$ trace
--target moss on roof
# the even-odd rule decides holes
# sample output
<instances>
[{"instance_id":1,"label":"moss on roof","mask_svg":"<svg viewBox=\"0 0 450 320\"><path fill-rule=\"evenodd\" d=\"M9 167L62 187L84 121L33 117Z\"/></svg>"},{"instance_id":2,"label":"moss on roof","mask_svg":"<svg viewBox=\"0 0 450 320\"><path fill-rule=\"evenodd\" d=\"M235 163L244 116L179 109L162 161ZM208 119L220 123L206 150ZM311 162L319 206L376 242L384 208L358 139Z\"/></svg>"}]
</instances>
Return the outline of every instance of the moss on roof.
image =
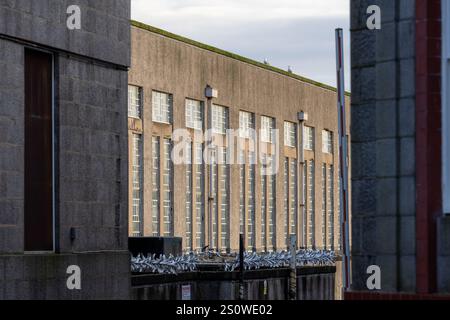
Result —
<instances>
[{"instance_id":1,"label":"moss on roof","mask_svg":"<svg viewBox=\"0 0 450 320\"><path fill-rule=\"evenodd\" d=\"M293 78L312 85L336 92L337 91L335 87L321 83L281 69L276 67L271 66L224 50L205 44L196 41L152 26L131 19L131 25L138 28L145 30L179 41L189 44L202 49L206 50L240 61L265 69L288 77ZM346 92L346 96L350 96L350 92Z\"/></svg>"}]
</instances>

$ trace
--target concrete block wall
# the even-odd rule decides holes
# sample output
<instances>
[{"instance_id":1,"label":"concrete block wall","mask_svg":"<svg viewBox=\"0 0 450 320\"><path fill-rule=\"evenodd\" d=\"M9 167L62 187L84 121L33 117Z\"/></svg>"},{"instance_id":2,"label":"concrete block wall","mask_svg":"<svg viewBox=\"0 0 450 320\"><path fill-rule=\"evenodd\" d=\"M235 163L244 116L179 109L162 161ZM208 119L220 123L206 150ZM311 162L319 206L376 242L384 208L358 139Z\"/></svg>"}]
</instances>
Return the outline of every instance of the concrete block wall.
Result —
<instances>
[{"instance_id":1,"label":"concrete block wall","mask_svg":"<svg viewBox=\"0 0 450 320\"><path fill-rule=\"evenodd\" d=\"M413 292L415 287L415 90L415 0L351 0L352 80L352 202L353 288L357 290L365 290L367 277L366 270L369 265L380 265L382 273L382 290ZM382 30L369 30L366 26L368 5L380 5L382 18Z\"/></svg>"},{"instance_id":2,"label":"concrete block wall","mask_svg":"<svg viewBox=\"0 0 450 320\"><path fill-rule=\"evenodd\" d=\"M119 65L128 65L130 58L130 49L129 22L131 9L129 0L100 1L80 0L75 1L67 0L23 0L19 1L13 0L2 0L0 4L0 33L27 41L94 58L115 63ZM69 31L67 27L67 8L72 5L78 5L81 10L81 29L74 32Z\"/></svg>"},{"instance_id":3,"label":"concrete block wall","mask_svg":"<svg viewBox=\"0 0 450 320\"><path fill-rule=\"evenodd\" d=\"M128 298L130 294L130 257L127 249L128 223L128 153L127 130L127 70L130 58L130 1L78 1L82 11L82 30L69 31L66 27L66 11L69 1L43 0L37 1L0 1L0 38L0 143L0 299L101 299ZM36 46L54 53L54 95L56 177L55 254L24 255L24 51L26 46ZM82 291L69 291L66 286L67 267L74 264L80 266L82 273ZM71 239L71 228L75 231L75 239Z\"/></svg>"}]
</instances>

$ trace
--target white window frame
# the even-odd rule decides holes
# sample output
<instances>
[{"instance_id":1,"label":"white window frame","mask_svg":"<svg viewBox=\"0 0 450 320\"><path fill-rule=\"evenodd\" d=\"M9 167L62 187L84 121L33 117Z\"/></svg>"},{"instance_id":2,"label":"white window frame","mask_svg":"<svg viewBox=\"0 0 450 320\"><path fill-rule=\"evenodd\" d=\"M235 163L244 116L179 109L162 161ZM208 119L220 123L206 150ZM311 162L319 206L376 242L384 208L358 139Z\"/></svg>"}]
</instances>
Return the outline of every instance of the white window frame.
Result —
<instances>
[{"instance_id":1,"label":"white window frame","mask_svg":"<svg viewBox=\"0 0 450 320\"><path fill-rule=\"evenodd\" d=\"M284 123L284 145L288 147L295 148L297 143L297 139L296 124L292 122L286 121Z\"/></svg>"},{"instance_id":2,"label":"white window frame","mask_svg":"<svg viewBox=\"0 0 450 320\"><path fill-rule=\"evenodd\" d=\"M323 130L322 133L322 152L326 154L332 154L333 152L333 134L331 131L327 130Z\"/></svg>"},{"instance_id":3,"label":"white window frame","mask_svg":"<svg viewBox=\"0 0 450 320\"><path fill-rule=\"evenodd\" d=\"M274 134L275 126L276 128L275 118L266 116L262 116L261 119L261 141L265 143L274 143Z\"/></svg>"},{"instance_id":4,"label":"white window frame","mask_svg":"<svg viewBox=\"0 0 450 320\"><path fill-rule=\"evenodd\" d=\"M305 124L304 129L304 134L303 132L304 142L303 140L304 148L305 150L314 151L315 147L315 129L314 127L306 126ZM310 144L310 137L312 138ZM311 135L309 134L310 132L311 134Z\"/></svg>"},{"instance_id":5,"label":"white window frame","mask_svg":"<svg viewBox=\"0 0 450 320\"><path fill-rule=\"evenodd\" d=\"M167 124L172 124L173 106L173 97L171 94L154 90L152 93L152 121L155 122ZM166 97L167 103L162 103L161 101L162 97ZM166 107L164 110L164 106Z\"/></svg>"},{"instance_id":6,"label":"white window frame","mask_svg":"<svg viewBox=\"0 0 450 320\"><path fill-rule=\"evenodd\" d=\"M203 104L201 101L190 99L186 99L185 106L185 117L186 127L189 128L197 130L202 130L203 128Z\"/></svg>"},{"instance_id":7,"label":"white window frame","mask_svg":"<svg viewBox=\"0 0 450 320\"><path fill-rule=\"evenodd\" d=\"M216 134L220 134L225 135L228 128L228 124L229 112L227 107L216 105L212 105L212 131Z\"/></svg>"},{"instance_id":8,"label":"white window frame","mask_svg":"<svg viewBox=\"0 0 450 320\"><path fill-rule=\"evenodd\" d=\"M128 85L128 117L130 118L141 119L142 115L143 96L141 87L133 85Z\"/></svg>"},{"instance_id":9,"label":"white window frame","mask_svg":"<svg viewBox=\"0 0 450 320\"><path fill-rule=\"evenodd\" d=\"M247 138L247 139L251 137L251 129L254 129L254 124L255 126L254 119L254 114L250 112L244 111L240 111L239 114L239 136L242 138Z\"/></svg>"},{"instance_id":10,"label":"white window frame","mask_svg":"<svg viewBox=\"0 0 450 320\"><path fill-rule=\"evenodd\" d=\"M441 1L442 9L442 57L442 135L442 187L443 209L445 214L450 215L450 91L449 87L450 83L450 40L447 39L450 35L450 3L447 1Z\"/></svg>"}]
</instances>

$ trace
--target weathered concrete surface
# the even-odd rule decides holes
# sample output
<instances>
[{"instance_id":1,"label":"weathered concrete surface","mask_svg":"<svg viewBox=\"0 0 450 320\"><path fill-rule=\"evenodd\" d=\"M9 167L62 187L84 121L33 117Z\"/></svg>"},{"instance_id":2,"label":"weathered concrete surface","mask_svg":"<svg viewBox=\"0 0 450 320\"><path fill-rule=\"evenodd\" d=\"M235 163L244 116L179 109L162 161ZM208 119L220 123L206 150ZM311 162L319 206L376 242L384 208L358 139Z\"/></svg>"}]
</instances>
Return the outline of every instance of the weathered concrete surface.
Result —
<instances>
[{"instance_id":1,"label":"weathered concrete surface","mask_svg":"<svg viewBox=\"0 0 450 320\"><path fill-rule=\"evenodd\" d=\"M70 52L122 65L128 65L130 58L130 30L129 26L130 12L130 0L98 1L81 0L76 2L69 0L23 0L19 1L13 0L3 0L0 4L0 33L8 36ZM72 5L78 5L81 10L81 30L71 31L67 28L67 8Z\"/></svg>"},{"instance_id":2,"label":"weathered concrete surface","mask_svg":"<svg viewBox=\"0 0 450 320\"><path fill-rule=\"evenodd\" d=\"M414 292L416 287L415 208L415 80L415 0L378 1L351 0L352 76L352 196L352 262L353 290L366 290L367 267L371 265L380 265L382 272L381 286L384 291ZM382 30L369 31L366 26L367 15L366 10L369 5L379 5L382 13Z\"/></svg>"},{"instance_id":3,"label":"weathered concrete surface","mask_svg":"<svg viewBox=\"0 0 450 320\"><path fill-rule=\"evenodd\" d=\"M0 231L0 299L83 298L128 298L130 293L129 270L129 255L127 251L127 196L128 180L127 113L127 68L130 56L129 0L107 1L77 1L82 10L82 31L69 31L66 26L66 9L71 1L41 0L8 1L0 1ZM54 56L54 91L56 185L55 220L55 254L33 255L24 254L24 69L24 47L30 45L50 51ZM82 269L82 291L70 293L65 286L66 270L70 264L79 264ZM71 242L70 231L73 227L75 231L75 239Z\"/></svg>"}]
</instances>

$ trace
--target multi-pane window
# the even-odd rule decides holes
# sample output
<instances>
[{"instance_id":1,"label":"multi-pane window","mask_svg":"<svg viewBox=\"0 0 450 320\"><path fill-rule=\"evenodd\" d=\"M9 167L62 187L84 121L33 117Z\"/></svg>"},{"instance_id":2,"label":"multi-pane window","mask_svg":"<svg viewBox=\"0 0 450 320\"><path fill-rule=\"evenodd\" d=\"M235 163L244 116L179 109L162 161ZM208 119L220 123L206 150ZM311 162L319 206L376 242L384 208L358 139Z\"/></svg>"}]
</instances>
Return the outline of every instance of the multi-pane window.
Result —
<instances>
[{"instance_id":1,"label":"multi-pane window","mask_svg":"<svg viewBox=\"0 0 450 320\"><path fill-rule=\"evenodd\" d=\"M255 128L254 121L254 115L251 113L243 111L240 111L239 116L239 127L240 131L239 132L239 136L243 138L250 138L251 136L251 130Z\"/></svg>"},{"instance_id":2,"label":"multi-pane window","mask_svg":"<svg viewBox=\"0 0 450 320\"><path fill-rule=\"evenodd\" d=\"M142 102L142 91L140 87L129 85L128 88L128 117L139 118L141 118Z\"/></svg>"},{"instance_id":3,"label":"multi-pane window","mask_svg":"<svg viewBox=\"0 0 450 320\"><path fill-rule=\"evenodd\" d=\"M289 235L297 235L298 215L298 197L297 180L298 176L297 171L297 163L296 159L285 158L285 168L284 173L285 179L284 184L285 196L284 200L285 210L285 240L287 247L289 244Z\"/></svg>"},{"instance_id":4,"label":"multi-pane window","mask_svg":"<svg viewBox=\"0 0 450 320\"><path fill-rule=\"evenodd\" d=\"M276 174L271 174L267 176L268 192L267 196L268 198L267 217L268 215L268 241L269 239L268 250L270 251L274 250L276 242L275 218L276 212ZM275 156L271 156L270 160L272 164L275 160Z\"/></svg>"},{"instance_id":5,"label":"multi-pane window","mask_svg":"<svg viewBox=\"0 0 450 320\"><path fill-rule=\"evenodd\" d=\"M267 245L266 228L266 212L267 204L266 206L267 200L267 175L263 174L261 174L261 239L262 247L265 249Z\"/></svg>"},{"instance_id":6,"label":"multi-pane window","mask_svg":"<svg viewBox=\"0 0 450 320\"><path fill-rule=\"evenodd\" d=\"M240 182L240 194L239 192L240 198L240 233L244 235L245 235L245 196L246 192L248 192L246 187L245 166L245 155L244 151L241 150L239 153L240 161L239 160L240 166L239 164Z\"/></svg>"},{"instance_id":7,"label":"multi-pane window","mask_svg":"<svg viewBox=\"0 0 450 320\"><path fill-rule=\"evenodd\" d=\"M153 91L152 98L152 121L157 122L171 124L172 120L173 98L171 94L164 93L156 91Z\"/></svg>"},{"instance_id":8,"label":"multi-pane window","mask_svg":"<svg viewBox=\"0 0 450 320\"><path fill-rule=\"evenodd\" d=\"M307 247L307 232L308 234L307 225L307 175L308 177L307 172L308 167L307 166L307 162L303 165L302 184L302 199L303 203L302 214L302 235L303 233L302 245L303 247Z\"/></svg>"},{"instance_id":9,"label":"multi-pane window","mask_svg":"<svg viewBox=\"0 0 450 320\"><path fill-rule=\"evenodd\" d=\"M216 147L213 151L213 156L211 168L212 172L212 187L213 207L212 226L213 228L212 233L213 243L217 249L224 251L230 249L229 214L229 192L230 178L229 165L226 164L227 151L227 147Z\"/></svg>"},{"instance_id":10,"label":"multi-pane window","mask_svg":"<svg viewBox=\"0 0 450 320\"><path fill-rule=\"evenodd\" d=\"M323 130L322 133L322 151L323 153L332 154L333 152L333 134L332 132L327 130Z\"/></svg>"},{"instance_id":11,"label":"multi-pane window","mask_svg":"<svg viewBox=\"0 0 450 320\"><path fill-rule=\"evenodd\" d=\"M327 220L327 228L328 238L327 243L329 248L332 250L334 249L334 168L332 165L328 167L327 186L327 211L328 215Z\"/></svg>"},{"instance_id":12,"label":"multi-pane window","mask_svg":"<svg viewBox=\"0 0 450 320\"><path fill-rule=\"evenodd\" d=\"M303 138L304 148L306 150L314 150L314 128L308 126L304 126L304 134Z\"/></svg>"},{"instance_id":13,"label":"multi-pane window","mask_svg":"<svg viewBox=\"0 0 450 320\"><path fill-rule=\"evenodd\" d=\"M230 248L230 237L229 226L230 222L229 211L229 191L230 177L229 166L226 164L227 150L226 146L218 148L219 158L220 177L219 181L220 199L220 206L221 240L220 245L222 250L226 250Z\"/></svg>"},{"instance_id":14,"label":"multi-pane window","mask_svg":"<svg viewBox=\"0 0 450 320\"><path fill-rule=\"evenodd\" d=\"M255 172L256 168L255 164L255 154L252 152L249 153L248 178L248 195L247 218L247 245L248 249L255 249Z\"/></svg>"},{"instance_id":15,"label":"multi-pane window","mask_svg":"<svg viewBox=\"0 0 450 320\"><path fill-rule=\"evenodd\" d=\"M322 164L322 178L321 182L322 188L322 215L321 224L322 238L323 248L326 249L327 245L327 232L326 228L327 210L327 191L326 187L327 179L327 168L326 164Z\"/></svg>"},{"instance_id":16,"label":"multi-pane window","mask_svg":"<svg viewBox=\"0 0 450 320\"><path fill-rule=\"evenodd\" d=\"M226 130L228 129L228 108L220 106L214 105L212 107L212 129L214 133L222 134L226 134Z\"/></svg>"},{"instance_id":17,"label":"multi-pane window","mask_svg":"<svg viewBox=\"0 0 450 320\"><path fill-rule=\"evenodd\" d=\"M297 234L298 218L298 192L297 181L298 177L297 168L297 159L291 159L289 168L290 174L289 173L290 181L289 185L290 191L290 222L289 220L290 228L290 234L292 235Z\"/></svg>"},{"instance_id":18,"label":"multi-pane window","mask_svg":"<svg viewBox=\"0 0 450 320\"><path fill-rule=\"evenodd\" d=\"M202 102L190 99L186 99L185 114L186 112L186 126L187 128L191 128L197 130L202 130L203 126L203 104Z\"/></svg>"},{"instance_id":19,"label":"multi-pane window","mask_svg":"<svg viewBox=\"0 0 450 320\"><path fill-rule=\"evenodd\" d=\"M215 249L218 249L217 243L218 229L218 210L219 206L218 201L218 193L217 182L218 176L217 153L217 149L213 149L211 153L212 153L211 166L210 170L212 171L211 178L211 183L212 187L211 189L212 193L211 195L213 199L213 211L211 219L212 221L212 242Z\"/></svg>"},{"instance_id":20,"label":"multi-pane window","mask_svg":"<svg viewBox=\"0 0 450 320\"><path fill-rule=\"evenodd\" d=\"M276 160L276 157L272 155L262 154L262 162L265 166L261 166L261 228L261 239L263 248L269 251L275 250L276 244L276 217L275 219L276 211L276 175L273 168Z\"/></svg>"},{"instance_id":21,"label":"multi-pane window","mask_svg":"<svg viewBox=\"0 0 450 320\"><path fill-rule=\"evenodd\" d=\"M153 137L152 140L152 236L156 237L160 236L160 141L159 137Z\"/></svg>"},{"instance_id":22,"label":"multi-pane window","mask_svg":"<svg viewBox=\"0 0 450 320\"><path fill-rule=\"evenodd\" d=\"M308 230L308 246L314 248L315 248L315 185L314 181L315 171L315 163L313 159L307 162L308 167L307 172L307 208L308 214L307 218Z\"/></svg>"},{"instance_id":23,"label":"multi-pane window","mask_svg":"<svg viewBox=\"0 0 450 320\"><path fill-rule=\"evenodd\" d=\"M173 196L173 171L171 158L171 154L172 144L170 139L165 138L163 141L164 161L162 190L163 200L163 234L165 237L169 237L173 236Z\"/></svg>"},{"instance_id":24,"label":"multi-pane window","mask_svg":"<svg viewBox=\"0 0 450 320\"><path fill-rule=\"evenodd\" d=\"M203 145L200 143L194 143L195 157L195 166L194 164L195 172L195 223L196 227L195 240L195 248L200 251L204 246L204 229L205 197L204 190L205 180L203 160Z\"/></svg>"},{"instance_id":25,"label":"multi-pane window","mask_svg":"<svg viewBox=\"0 0 450 320\"><path fill-rule=\"evenodd\" d=\"M284 167L284 209L285 223L284 227L285 239L285 243L288 248L289 244L289 236L288 238L289 230L289 158L285 158Z\"/></svg>"},{"instance_id":26,"label":"multi-pane window","mask_svg":"<svg viewBox=\"0 0 450 320\"><path fill-rule=\"evenodd\" d=\"M285 122L284 125L284 140L285 146L295 148L297 143L296 142L297 138L296 127L295 123L289 122Z\"/></svg>"},{"instance_id":27,"label":"multi-pane window","mask_svg":"<svg viewBox=\"0 0 450 320\"><path fill-rule=\"evenodd\" d=\"M275 119L271 117L262 116L261 119L261 141L267 143L274 143L275 141Z\"/></svg>"},{"instance_id":28,"label":"multi-pane window","mask_svg":"<svg viewBox=\"0 0 450 320\"><path fill-rule=\"evenodd\" d=\"M188 143L186 150L186 215L185 220L186 224L185 237L185 249L191 252L192 248L192 216L193 212L192 195L193 180L192 161L192 143Z\"/></svg>"},{"instance_id":29,"label":"multi-pane window","mask_svg":"<svg viewBox=\"0 0 450 320\"><path fill-rule=\"evenodd\" d=\"M143 235L143 231L142 226L143 215L142 186L143 175L142 160L142 139L141 135L136 134L132 134L133 151L132 168L132 236L138 237Z\"/></svg>"}]
</instances>

